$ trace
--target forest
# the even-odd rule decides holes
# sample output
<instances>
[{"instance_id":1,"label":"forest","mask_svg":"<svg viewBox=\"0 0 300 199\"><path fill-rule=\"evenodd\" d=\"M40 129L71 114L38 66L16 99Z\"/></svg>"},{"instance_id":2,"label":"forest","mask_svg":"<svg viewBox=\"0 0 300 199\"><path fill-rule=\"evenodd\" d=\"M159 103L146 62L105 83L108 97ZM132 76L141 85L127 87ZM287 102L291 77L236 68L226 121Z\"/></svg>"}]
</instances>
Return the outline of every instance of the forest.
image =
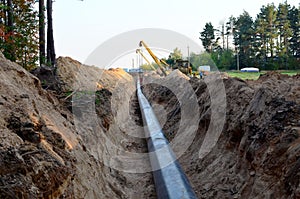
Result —
<instances>
[{"instance_id":1,"label":"forest","mask_svg":"<svg viewBox=\"0 0 300 199\"><path fill-rule=\"evenodd\" d=\"M56 57L55 53L54 42L52 18L52 0L46 0L46 5L44 0L0 0L0 49L6 58L17 63L26 69L30 70L44 64L50 66L54 66ZM46 30L46 24L47 26L47 33Z\"/></svg>"},{"instance_id":2,"label":"forest","mask_svg":"<svg viewBox=\"0 0 300 199\"><path fill-rule=\"evenodd\" d=\"M300 69L300 14L299 7L291 6L286 2L280 3L277 7L273 4L263 5L254 20L246 10L238 17L231 16L227 21L221 22L216 28L212 23L208 22L205 26L199 37L208 55L204 53L199 55L191 54L191 62L197 65L210 64L208 57L210 55L213 61L218 68L222 70L230 70L239 69L243 67L256 67L262 70L291 70Z\"/></svg>"}]
</instances>

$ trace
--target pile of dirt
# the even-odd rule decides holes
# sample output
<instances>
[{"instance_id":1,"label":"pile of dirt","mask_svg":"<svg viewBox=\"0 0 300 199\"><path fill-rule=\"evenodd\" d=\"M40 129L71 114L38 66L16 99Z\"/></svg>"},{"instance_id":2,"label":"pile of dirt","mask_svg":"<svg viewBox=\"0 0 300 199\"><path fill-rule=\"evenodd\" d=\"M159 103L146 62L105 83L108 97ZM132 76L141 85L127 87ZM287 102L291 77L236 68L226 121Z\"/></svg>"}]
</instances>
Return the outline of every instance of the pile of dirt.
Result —
<instances>
[{"instance_id":1,"label":"pile of dirt","mask_svg":"<svg viewBox=\"0 0 300 199\"><path fill-rule=\"evenodd\" d=\"M101 192L106 193L115 192L114 194L110 194L109 198L151 198L155 197L155 192L153 183L152 174L144 171L150 171L150 165L148 155L143 153L147 152L146 144L143 133L143 129L141 124L137 122L139 115L137 104L135 83L133 77L121 69L104 70L93 66L87 66L67 57L57 59L57 75L64 84L63 87L64 92L71 95L65 103L71 105L75 125L77 132L80 136L89 155L93 157L97 164L103 164L104 170L99 169L100 166L84 164L77 170L86 171L78 178L85 183L84 189L94 183L95 189L89 189L89 195L85 198L97 198L102 197ZM85 168L94 169L99 178L91 178L91 176L86 179L91 173ZM100 193L95 195L96 189L101 189ZM142 158L136 157L136 153L141 154ZM141 189L134 189L137 185ZM109 186L111 190L105 190Z\"/></svg>"},{"instance_id":2,"label":"pile of dirt","mask_svg":"<svg viewBox=\"0 0 300 199\"><path fill-rule=\"evenodd\" d=\"M119 155L128 151L135 153L141 153L145 151L145 140L129 136L132 131L131 123L136 124L136 110L129 110L135 102L132 98L136 92L133 78L122 70L102 70L95 67L86 66L70 58L58 58L55 77L46 81L41 80L29 73L20 66L5 59L0 52L0 132L0 198L142 198L155 198L155 193L151 173L128 173L124 172L130 164L130 160L118 162ZM53 82L59 83L59 86L52 86ZM149 164L146 158L144 165ZM47 91L43 88L53 89ZM136 168L132 166L132 171Z\"/></svg>"},{"instance_id":3,"label":"pile of dirt","mask_svg":"<svg viewBox=\"0 0 300 199\"><path fill-rule=\"evenodd\" d=\"M83 64L68 57L59 57L55 70L42 68L35 72L41 80L29 73L20 66L7 60L0 54L0 198L152 198L156 198L144 134L135 89L134 78L120 69L105 70ZM275 73L268 73L262 76L256 81L246 81L221 75L222 81L217 78L218 74L207 75L204 80L188 77L176 70L165 78L160 78L156 75L147 74L143 78L143 90L156 111L166 136L174 147L180 148L186 144L177 139L186 137L194 130L189 146L179 159L199 198L300 198L300 103L300 75L292 77ZM201 156L199 151L211 129L220 130L220 135L207 154ZM224 124L218 126L223 107L225 111ZM214 83L224 87L224 93L217 87L213 87Z\"/></svg>"},{"instance_id":4,"label":"pile of dirt","mask_svg":"<svg viewBox=\"0 0 300 199\"><path fill-rule=\"evenodd\" d=\"M268 73L263 75L256 81L247 82L236 78L224 78L223 81L226 93L226 117L222 132L216 144L206 156L200 159L199 152L211 123L212 108L211 103L211 92L208 88L207 84L209 80L192 78L188 81L196 93L200 115L199 127L191 145L179 159L199 198L300 198L300 192L300 108L299 99L300 91L299 87L300 81L299 75L293 76L282 75L277 73ZM154 107L157 103L162 107L168 118L163 127L166 137L171 141L181 134L178 130L178 125L183 119L192 120L195 115L190 115L186 118L182 118L181 112L183 108L176 95L167 87L170 78L147 81L156 82L144 86L144 91ZM189 95L186 89L182 89L182 95ZM178 78L175 84L185 84L180 82ZM189 130L187 126L183 131ZM187 111L192 111L192 107Z\"/></svg>"},{"instance_id":5,"label":"pile of dirt","mask_svg":"<svg viewBox=\"0 0 300 199\"><path fill-rule=\"evenodd\" d=\"M1 130L0 141L0 198L38 198L43 197L47 198L51 196L55 197L59 196L63 193L72 195L70 192L72 186L71 182L75 174L75 163L76 161L70 151L79 143L73 125L67 119L63 111L59 111L59 101L49 93L42 89L40 82L37 78L27 72L20 66L7 60L1 55L0 58L0 68L1 82L0 91L1 95L0 100L0 126Z\"/></svg>"}]
</instances>

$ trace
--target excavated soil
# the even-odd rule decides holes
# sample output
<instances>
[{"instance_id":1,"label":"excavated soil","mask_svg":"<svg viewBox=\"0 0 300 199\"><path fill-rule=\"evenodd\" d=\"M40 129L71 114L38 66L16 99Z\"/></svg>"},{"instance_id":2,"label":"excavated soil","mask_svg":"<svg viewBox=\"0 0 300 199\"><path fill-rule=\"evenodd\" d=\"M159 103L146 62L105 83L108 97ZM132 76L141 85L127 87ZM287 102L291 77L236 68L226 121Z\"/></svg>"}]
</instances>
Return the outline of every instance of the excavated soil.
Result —
<instances>
[{"instance_id":1,"label":"excavated soil","mask_svg":"<svg viewBox=\"0 0 300 199\"><path fill-rule=\"evenodd\" d=\"M204 158L199 158L199 151L211 120L211 102L209 90L204 80L193 78L189 80L196 94L199 105L200 116L199 127L195 137L189 148L179 159L196 193L199 198L300 198L300 106L299 102L300 86L300 74L292 77L271 72L261 76L257 81L244 81L239 79L223 78L226 95L226 115L224 127L216 145ZM168 119L163 127L166 137L172 142L176 134L181 134L178 130L178 124L181 119L181 105L175 95L165 86L171 81L183 82L179 75L175 78L156 79L156 83L144 85L144 91L153 105L158 104L164 107ZM192 114L189 119L193 118Z\"/></svg>"},{"instance_id":2,"label":"excavated soil","mask_svg":"<svg viewBox=\"0 0 300 199\"><path fill-rule=\"evenodd\" d=\"M135 130L133 124L141 126L133 78L122 70L113 70L105 71L95 67L86 66L70 58L58 58L55 77L48 77L42 69L40 77L47 76L46 81L40 80L26 71L18 65L7 60L1 55L0 60L0 86L0 179L0 198L96 198L155 198L155 192L151 173L142 171L142 165L135 165L129 156L120 156L126 152L141 154L146 152L146 144L144 139L130 136L133 134L143 134L143 131ZM140 160L144 165L149 165L148 158ZM53 71L46 70L48 74L52 75ZM52 90L44 90L43 88L52 88Z\"/></svg>"},{"instance_id":3,"label":"excavated soil","mask_svg":"<svg viewBox=\"0 0 300 199\"><path fill-rule=\"evenodd\" d=\"M16 64L6 60L1 54L0 62L0 198L134 198L156 198L144 134L140 111L135 92L134 78L120 69L106 70L84 65L68 57L62 57L57 60L56 70L41 69L32 75ZM262 76L256 81L245 81L222 76L225 94L225 121L215 145L203 156L199 156L199 152L211 124L217 125L219 121L210 121L215 109L211 106L213 100L219 101L218 95L213 95L207 84L206 79L202 80L187 77L178 71L173 71L167 78L160 78L152 74L145 74L143 78L143 91L149 99L170 142L177 140L183 132L188 133L195 128L195 132L187 149L180 155L179 160L199 198L300 198L300 86L300 74L292 77L275 73L268 73ZM190 99L191 89L197 103L183 104L180 99ZM188 122L197 121L196 128ZM176 93L171 87L181 91Z\"/></svg>"}]
</instances>

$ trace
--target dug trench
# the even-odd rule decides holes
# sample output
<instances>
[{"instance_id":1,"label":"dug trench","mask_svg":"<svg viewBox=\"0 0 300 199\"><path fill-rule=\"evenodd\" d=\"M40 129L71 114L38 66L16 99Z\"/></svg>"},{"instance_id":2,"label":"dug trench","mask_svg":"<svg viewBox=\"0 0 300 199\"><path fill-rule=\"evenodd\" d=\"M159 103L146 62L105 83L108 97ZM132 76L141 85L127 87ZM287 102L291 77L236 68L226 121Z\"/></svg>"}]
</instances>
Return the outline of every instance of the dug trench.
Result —
<instances>
[{"instance_id":1,"label":"dug trench","mask_svg":"<svg viewBox=\"0 0 300 199\"><path fill-rule=\"evenodd\" d=\"M195 78L188 79L196 95L199 107L200 116L199 127L193 140L189 147L179 160L199 198L300 198L300 192L300 118L300 106L299 102L300 88L300 74L292 77L272 72L261 76L258 81L246 81L221 75L226 93L226 115L224 127L216 144L204 158L199 158L199 151L206 135L211 121L211 97L206 81ZM188 125L178 132L180 120L183 120L181 110L186 107L179 103L178 98L169 87L176 82L185 82L186 77L175 71L164 79L148 80L151 84L145 84L143 91L153 105L158 104L163 107L167 119L163 123L163 130L166 136L171 141L184 131L188 131ZM181 85L176 85L183 92L182 95L190 95ZM187 119L192 120L193 114ZM187 111L193 112L191 107ZM160 110L156 114L161 115Z\"/></svg>"},{"instance_id":2,"label":"dug trench","mask_svg":"<svg viewBox=\"0 0 300 199\"><path fill-rule=\"evenodd\" d=\"M70 58L58 58L56 72L46 69L33 72L41 80L26 71L18 65L7 60L1 55L0 60L1 87L0 108L0 130L0 198L137 198L156 198L153 182L152 175L147 167L149 164L147 154L140 157L135 155L145 153L147 148L143 135L143 131L138 104L135 94L135 84L133 78L122 70L111 70L107 71L94 67L86 66Z\"/></svg>"},{"instance_id":3,"label":"dug trench","mask_svg":"<svg viewBox=\"0 0 300 199\"><path fill-rule=\"evenodd\" d=\"M35 76L29 73L16 64L6 60L1 54L0 59L0 89L1 93L0 102L0 198L156 198L155 189L147 155L147 151L139 108L135 93L135 83L133 77L121 70L102 70L98 68L84 65L68 57L58 59L56 71L42 70L35 72ZM153 106L167 138L172 143L181 133L190 131L188 123L181 128L181 121L193 120L194 115L188 115L183 118L182 113L185 108L192 109L198 106L199 118L195 135L186 151L179 157L179 161L199 198L300 198L300 164L299 160L300 150L300 104L300 75L291 77L274 73L269 73L261 77L256 81L244 81L221 76L226 93L226 112L225 123L217 143L206 156L199 158L199 151L211 122L211 96L205 81L187 77L178 71L175 71L165 78L159 78L148 73L143 79L155 83L144 84L143 91ZM179 88L181 96L189 96L182 82L188 82L196 97L197 106L183 106L177 96L167 86Z\"/></svg>"}]
</instances>

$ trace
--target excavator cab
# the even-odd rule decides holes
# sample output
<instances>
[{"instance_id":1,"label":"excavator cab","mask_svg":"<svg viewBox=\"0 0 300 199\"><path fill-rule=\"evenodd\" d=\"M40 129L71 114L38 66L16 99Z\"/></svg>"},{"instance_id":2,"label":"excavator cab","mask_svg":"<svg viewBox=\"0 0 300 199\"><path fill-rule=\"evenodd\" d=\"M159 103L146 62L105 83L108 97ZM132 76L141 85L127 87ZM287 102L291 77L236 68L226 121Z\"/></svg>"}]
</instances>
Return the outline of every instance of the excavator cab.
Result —
<instances>
[{"instance_id":1,"label":"excavator cab","mask_svg":"<svg viewBox=\"0 0 300 199\"><path fill-rule=\"evenodd\" d=\"M178 59L173 61L175 62L171 65L172 69L178 69L183 73L187 75L192 75L192 67L191 62L190 64L188 60Z\"/></svg>"}]
</instances>

